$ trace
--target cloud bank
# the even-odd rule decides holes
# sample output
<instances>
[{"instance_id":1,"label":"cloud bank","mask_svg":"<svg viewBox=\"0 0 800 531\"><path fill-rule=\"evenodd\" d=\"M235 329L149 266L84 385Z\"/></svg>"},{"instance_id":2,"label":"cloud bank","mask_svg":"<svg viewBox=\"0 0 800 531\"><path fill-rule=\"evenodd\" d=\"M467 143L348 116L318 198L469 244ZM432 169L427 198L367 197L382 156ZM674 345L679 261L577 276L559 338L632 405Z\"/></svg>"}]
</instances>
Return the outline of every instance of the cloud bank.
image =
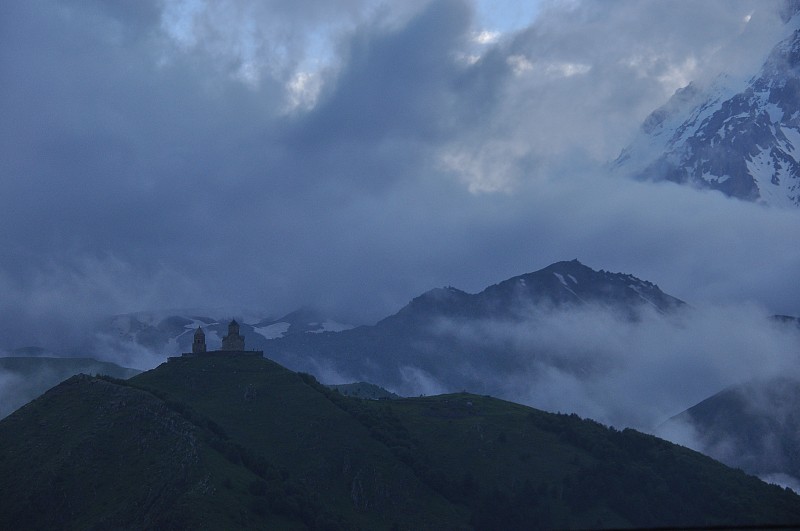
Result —
<instances>
[{"instance_id":1,"label":"cloud bank","mask_svg":"<svg viewBox=\"0 0 800 531\"><path fill-rule=\"evenodd\" d=\"M599 308L588 307L578 310L537 310L530 320L516 323L490 322L471 325L459 333L469 332L464 342L484 342L488 359L468 362L470 369L492 393L548 411L574 412L610 425L651 431L666 420L730 385L778 375L798 377L798 348L800 337L797 330L774 323L757 308L716 305L712 307L695 308L670 316L644 311L639 321L631 321Z\"/></svg>"},{"instance_id":2,"label":"cloud bank","mask_svg":"<svg viewBox=\"0 0 800 531\"><path fill-rule=\"evenodd\" d=\"M484 39L475 38L487 29L473 3L463 0L387 3L364 0L328 2L138 2L131 5L84 2L5 3L0 8L1 125L0 266L0 345L10 348L78 341L88 322L108 314L173 307L242 307L282 314L306 303L320 306L351 322L374 322L430 287L449 284L473 291L504 278L575 257L598 268L634 273L691 302L753 303L777 313L800 314L796 271L800 270L800 254L795 241L799 213L771 210L669 185L618 182L602 170L632 136L642 119L687 81L726 70L742 76L756 68L772 43L780 2L725 1L649 3L621 0L610 2L542 2L530 25Z\"/></svg>"}]
</instances>

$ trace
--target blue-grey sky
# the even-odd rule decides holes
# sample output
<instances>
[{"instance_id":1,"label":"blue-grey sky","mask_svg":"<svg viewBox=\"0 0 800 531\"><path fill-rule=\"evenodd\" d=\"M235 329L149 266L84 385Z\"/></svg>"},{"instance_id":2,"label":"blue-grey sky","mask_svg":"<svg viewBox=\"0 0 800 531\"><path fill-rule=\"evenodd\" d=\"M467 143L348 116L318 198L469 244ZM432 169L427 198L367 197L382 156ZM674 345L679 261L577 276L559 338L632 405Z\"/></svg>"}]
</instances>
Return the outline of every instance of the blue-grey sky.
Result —
<instances>
[{"instance_id":1,"label":"blue-grey sky","mask_svg":"<svg viewBox=\"0 0 800 531\"><path fill-rule=\"evenodd\" d=\"M278 315L304 304L319 305L352 322L370 322L392 313L422 291L447 284L471 291L559 260L577 258L593 268L627 272L659 284L666 291L692 302L749 302L774 312L800 314L798 212L770 209L670 185L622 181L604 175L604 166L631 140L643 118L689 81L727 71L739 76L754 72L775 41L778 2L733 0L642 2L637 0L516 2L335 0L40 1L0 3L0 247L0 346L13 347L38 343L34 324L79 325L101 315L151 309L193 307L253 308Z\"/></svg>"}]
</instances>

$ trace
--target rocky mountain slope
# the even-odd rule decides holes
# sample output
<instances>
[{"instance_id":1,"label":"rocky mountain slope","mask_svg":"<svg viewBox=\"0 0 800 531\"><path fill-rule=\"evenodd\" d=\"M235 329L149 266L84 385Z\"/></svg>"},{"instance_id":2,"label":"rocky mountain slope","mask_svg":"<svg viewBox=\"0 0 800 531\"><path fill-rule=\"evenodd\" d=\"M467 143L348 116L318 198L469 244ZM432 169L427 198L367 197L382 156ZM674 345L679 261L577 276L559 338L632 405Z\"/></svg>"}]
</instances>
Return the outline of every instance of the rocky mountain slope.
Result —
<instances>
[{"instance_id":1,"label":"rocky mountain slope","mask_svg":"<svg viewBox=\"0 0 800 531\"><path fill-rule=\"evenodd\" d=\"M623 152L615 163L616 171L642 179L667 180L719 191L729 196L784 207L800 207L800 17L796 3L787 3L783 26L775 30L777 44L766 59L760 71L746 82L724 75L705 88L692 83L677 92L666 105L652 113L643 123L640 137Z\"/></svg>"},{"instance_id":2,"label":"rocky mountain slope","mask_svg":"<svg viewBox=\"0 0 800 531\"><path fill-rule=\"evenodd\" d=\"M687 449L630 430L616 431L574 416L552 414L483 396L459 394L385 402L347 398L266 359L245 356L180 358L126 381L80 376L68 380L0 422L0 527L7 529L189 529L355 529L514 529L792 524L800 521L800 496L769 485Z\"/></svg>"},{"instance_id":3,"label":"rocky mountain slope","mask_svg":"<svg viewBox=\"0 0 800 531\"><path fill-rule=\"evenodd\" d=\"M717 393L672 418L659 427L657 432L700 451L731 466L737 467L766 479L789 485L795 489L800 489L800 386L800 380L790 377L782 376L763 380L757 380L733 386Z\"/></svg>"},{"instance_id":4,"label":"rocky mountain slope","mask_svg":"<svg viewBox=\"0 0 800 531\"><path fill-rule=\"evenodd\" d=\"M447 388L432 391L468 389L475 392L504 396L497 382L535 359L544 367L554 366L567 372L584 373L603 363L600 359L561 355L556 346L548 348L529 338L514 339L518 332L530 333L558 312L596 312L612 319L635 321L646 314L666 315L675 312L686 306L682 301L663 292L655 285L627 274L596 271L574 260L553 264L539 271L514 277L489 287L477 294L470 294L452 287L434 289L414 299L401 310L372 326L363 326L337 333L307 334L277 338L264 345L266 354L293 369L314 373L326 379L345 374L351 380L370 381L404 395L418 393L426 379L443 383Z\"/></svg>"}]
</instances>

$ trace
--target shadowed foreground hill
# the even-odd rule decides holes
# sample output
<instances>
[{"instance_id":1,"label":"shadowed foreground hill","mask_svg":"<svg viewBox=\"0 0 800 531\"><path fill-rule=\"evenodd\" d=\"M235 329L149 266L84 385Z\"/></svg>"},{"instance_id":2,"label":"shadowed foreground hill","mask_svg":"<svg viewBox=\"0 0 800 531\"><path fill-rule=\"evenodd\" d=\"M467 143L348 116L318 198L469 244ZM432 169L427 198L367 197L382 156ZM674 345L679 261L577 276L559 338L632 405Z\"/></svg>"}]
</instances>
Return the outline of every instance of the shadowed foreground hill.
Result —
<instances>
[{"instance_id":1,"label":"shadowed foreground hill","mask_svg":"<svg viewBox=\"0 0 800 531\"><path fill-rule=\"evenodd\" d=\"M127 379L141 372L135 369L122 367L113 363L100 361L90 358L83 358L32 356L14 356L12 357L0 357L0 419L43 393L60 382L76 374L103 374L119 378ZM21 354L29 352L38 353L44 349L27 348L14 351Z\"/></svg>"},{"instance_id":2,"label":"shadowed foreground hill","mask_svg":"<svg viewBox=\"0 0 800 531\"><path fill-rule=\"evenodd\" d=\"M0 528L15 529L222 529L245 528L380 529L430 529L673 526L736 524L800 523L800 498L684 448L629 430L618 432L575 416L557 415L487 397L465 394L385 401L361 400L344 396L317 383L312 377L294 373L260 357L208 357L172 361L127 381L78 376L68 380L0 422Z\"/></svg>"}]
</instances>

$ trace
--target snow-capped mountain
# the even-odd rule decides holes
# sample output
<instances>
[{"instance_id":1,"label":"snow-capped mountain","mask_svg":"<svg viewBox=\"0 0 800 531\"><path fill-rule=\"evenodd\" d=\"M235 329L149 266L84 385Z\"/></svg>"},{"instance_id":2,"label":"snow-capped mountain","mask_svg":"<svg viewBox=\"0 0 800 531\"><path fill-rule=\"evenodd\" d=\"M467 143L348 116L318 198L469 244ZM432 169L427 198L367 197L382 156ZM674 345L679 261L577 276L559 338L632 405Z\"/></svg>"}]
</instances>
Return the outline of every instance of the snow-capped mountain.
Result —
<instances>
[{"instance_id":1,"label":"snow-capped mountain","mask_svg":"<svg viewBox=\"0 0 800 531\"><path fill-rule=\"evenodd\" d=\"M797 2L790 2L784 14L784 26L776 29L776 45L765 60L759 72L748 80L742 80L729 76L721 76L705 89L691 84L677 91L665 105L652 113L643 123L639 137L614 161L615 170L625 175L644 179L667 180L720 191L729 196L776 206L800 207L800 12Z\"/></svg>"}]
</instances>

